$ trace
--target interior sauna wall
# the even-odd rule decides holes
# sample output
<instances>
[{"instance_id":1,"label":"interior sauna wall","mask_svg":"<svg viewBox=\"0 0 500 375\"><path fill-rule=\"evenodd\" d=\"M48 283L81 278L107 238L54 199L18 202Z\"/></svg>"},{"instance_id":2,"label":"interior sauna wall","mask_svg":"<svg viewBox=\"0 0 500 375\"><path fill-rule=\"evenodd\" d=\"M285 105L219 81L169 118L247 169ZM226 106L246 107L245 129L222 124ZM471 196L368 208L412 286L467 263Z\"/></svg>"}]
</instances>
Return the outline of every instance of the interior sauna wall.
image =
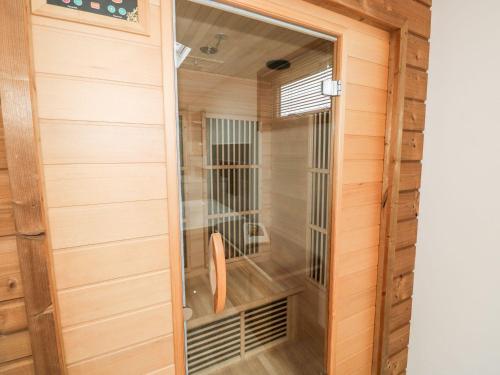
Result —
<instances>
[{"instance_id":1,"label":"interior sauna wall","mask_svg":"<svg viewBox=\"0 0 500 375\"><path fill-rule=\"evenodd\" d=\"M149 36L146 36L32 15L32 33L41 148L41 158L51 249L53 259L64 354L69 374L146 373L161 369L166 373L173 373L172 315L169 264L163 99L160 18L159 1L150 1Z\"/></svg>"}]
</instances>

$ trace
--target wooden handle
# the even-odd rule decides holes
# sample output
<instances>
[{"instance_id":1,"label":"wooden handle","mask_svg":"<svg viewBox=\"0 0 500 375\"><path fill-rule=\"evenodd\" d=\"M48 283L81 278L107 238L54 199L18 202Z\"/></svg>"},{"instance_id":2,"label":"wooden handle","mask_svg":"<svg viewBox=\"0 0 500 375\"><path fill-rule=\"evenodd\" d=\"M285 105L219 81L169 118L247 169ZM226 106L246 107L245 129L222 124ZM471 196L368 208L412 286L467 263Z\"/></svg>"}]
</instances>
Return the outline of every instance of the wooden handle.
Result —
<instances>
[{"instance_id":1,"label":"wooden handle","mask_svg":"<svg viewBox=\"0 0 500 375\"><path fill-rule=\"evenodd\" d=\"M226 298L226 268L224 244L220 233L213 233L210 238L209 247L210 258L209 267L209 275L212 292L214 296L214 313L221 313L224 309Z\"/></svg>"}]
</instances>

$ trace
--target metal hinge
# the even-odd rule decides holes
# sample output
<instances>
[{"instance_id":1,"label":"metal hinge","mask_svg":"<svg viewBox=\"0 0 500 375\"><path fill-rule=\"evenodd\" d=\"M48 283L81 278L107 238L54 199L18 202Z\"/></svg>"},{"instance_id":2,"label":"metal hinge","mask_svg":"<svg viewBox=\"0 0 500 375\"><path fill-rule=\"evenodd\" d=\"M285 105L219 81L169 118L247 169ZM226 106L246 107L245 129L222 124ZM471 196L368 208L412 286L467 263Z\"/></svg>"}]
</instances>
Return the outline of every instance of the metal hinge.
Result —
<instances>
[{"instance_id":1,"label":"metal hinge","mask_svg":"<svg viewBox=\"0 0 500 375\"><path fill-rule=\"evenodd\" d=\"M334 97L339 96L341 95L342 91L342 82L339 80L326 80L322 81L322 94L325 95Z\"/></svg>"}]
</instances>

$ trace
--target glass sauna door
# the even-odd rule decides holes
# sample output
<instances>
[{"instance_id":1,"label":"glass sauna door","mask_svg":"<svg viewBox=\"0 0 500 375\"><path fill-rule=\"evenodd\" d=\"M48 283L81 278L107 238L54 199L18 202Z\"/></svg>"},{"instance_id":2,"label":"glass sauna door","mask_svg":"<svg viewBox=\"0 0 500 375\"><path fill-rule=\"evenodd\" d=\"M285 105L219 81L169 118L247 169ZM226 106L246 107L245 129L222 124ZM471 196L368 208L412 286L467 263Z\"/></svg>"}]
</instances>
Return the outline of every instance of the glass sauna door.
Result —
<instances>
[{"instance_id":1,"label":"glass sauna door","mask_svg":"<svg viewBox=\"0 0 500 375\"><path fill-rule=\"evenodd\" d=\"M329 229L333 129L332 118L332 98L322 94L323 81L332 80L334 42L297 29L184 0L177 0L176 5L176 52L182 209L187 365L190 374L320 374L324 371L327 328Z\"/></svg>"}]
</instances>

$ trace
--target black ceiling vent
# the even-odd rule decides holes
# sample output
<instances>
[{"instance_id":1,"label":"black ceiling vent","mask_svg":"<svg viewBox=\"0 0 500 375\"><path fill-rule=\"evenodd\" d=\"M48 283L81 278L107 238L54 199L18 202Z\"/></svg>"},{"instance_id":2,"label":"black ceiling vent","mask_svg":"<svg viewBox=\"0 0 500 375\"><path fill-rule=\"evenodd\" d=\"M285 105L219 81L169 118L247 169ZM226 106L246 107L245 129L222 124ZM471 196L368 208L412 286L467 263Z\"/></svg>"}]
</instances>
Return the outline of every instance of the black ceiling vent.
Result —
<instances>
[{"instance_id":1,"label":"black ceiling vent","mask_svg":"<svg viewBox=\"0 0 500 375\"><path fill-rule=\"evenodd\" d=\"M267 61L266 65L269 69L274 70L282 70L290 68L291 65L289 61L287 60L282 59L279 59L275 60L271 60Z\"/></svg>"}]
</instances>

